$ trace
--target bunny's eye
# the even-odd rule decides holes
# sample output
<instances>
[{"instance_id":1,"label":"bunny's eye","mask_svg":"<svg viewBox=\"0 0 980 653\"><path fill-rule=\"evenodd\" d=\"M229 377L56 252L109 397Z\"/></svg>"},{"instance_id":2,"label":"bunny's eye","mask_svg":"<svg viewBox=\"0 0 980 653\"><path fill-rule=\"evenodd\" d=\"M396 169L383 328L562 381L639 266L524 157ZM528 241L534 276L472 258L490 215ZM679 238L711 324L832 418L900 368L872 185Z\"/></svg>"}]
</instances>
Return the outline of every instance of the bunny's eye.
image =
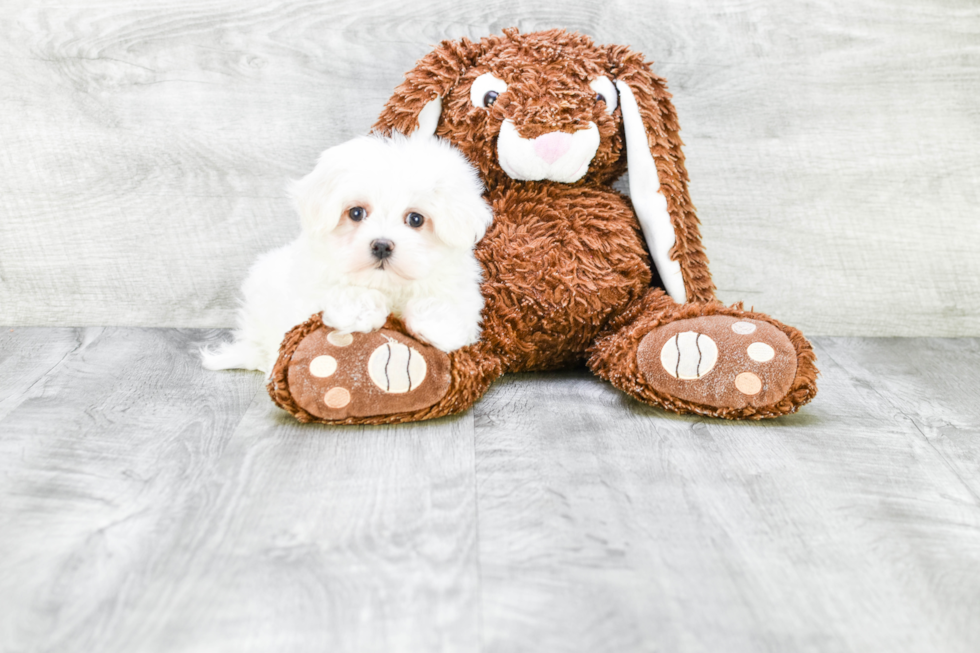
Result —
<instances>
[{"instance_id":1,"label":"bunny's eye","mask_svg":"<svg viewBox=\"0 0 980 653\"><path fill-rule=\"evenodd\" d=\"M604 102L606 112L610 114L616 109L618 96L615 87L610 79L606 77L599 77L590 83L590 88L596 93L595 98L595 102Z\"/></svg>"},{"instance_id":2,"label":"bunny's eye","mask_svg":"<svg viewBox=\"0 0 980 653\"><path fill-rule=\"evenodd\" d=\"M363 207L357 206L348 210L348 215L351 220L356 222L360 222L366 216L366 212Z\"/></svg>"},{"instance_id":3,"label":"bunny's eye","mask_svg":"<svg viewBox=\"0 0 980 653\"><path fill-rule=\"evenodd\" d=\"M488 108L494 104L500 95L507 90L507 83L496 77L491 73L484 73L475 79L471 87L470 96L473 105L480 108Z\"/></svg>"}]
</instances>

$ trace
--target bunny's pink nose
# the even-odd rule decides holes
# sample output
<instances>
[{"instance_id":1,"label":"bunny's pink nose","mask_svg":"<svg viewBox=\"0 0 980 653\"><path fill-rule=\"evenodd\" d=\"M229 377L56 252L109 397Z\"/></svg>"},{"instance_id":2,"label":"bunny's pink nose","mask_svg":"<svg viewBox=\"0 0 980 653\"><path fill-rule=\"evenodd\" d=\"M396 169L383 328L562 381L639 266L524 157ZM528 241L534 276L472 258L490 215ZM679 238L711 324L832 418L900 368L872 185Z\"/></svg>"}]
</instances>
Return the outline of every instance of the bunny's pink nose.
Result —
<instances>
[{"instance_id":1,"label":"bunny's pink nose","mask_svg":"<svg viewBox=\"0 0 980 653\"><path fill-rule=\"evenodd\" d=\"M534 148L535 152L538 156L549 164L552 164L567 152L571 146L572 140L572 135L564 132L552 132L538 137L534 139Z\"/></svg>"}]
</instances>

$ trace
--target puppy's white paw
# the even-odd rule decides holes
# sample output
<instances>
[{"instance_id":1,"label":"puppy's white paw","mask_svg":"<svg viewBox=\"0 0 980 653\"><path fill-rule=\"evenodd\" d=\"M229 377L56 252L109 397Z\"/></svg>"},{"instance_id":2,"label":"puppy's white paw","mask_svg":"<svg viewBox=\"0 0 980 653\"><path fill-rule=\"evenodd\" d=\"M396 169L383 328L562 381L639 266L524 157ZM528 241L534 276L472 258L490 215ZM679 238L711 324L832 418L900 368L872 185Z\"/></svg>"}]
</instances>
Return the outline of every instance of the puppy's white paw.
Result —
<instances>
[{"instance_id":1,"label":"puppy's white paw","mask_svg":"<svg viewBox=\"0 0 980 653\"><path fill-rule=\"evenodd\" d=\"M332 298L322 312L322 321L328 326L342 332L357 332L366 333L374 331L382 327L390 314L390 310L384 297L381 293L372 290L358 293L348 293Z\"/></svg>"},{"instance_id":2,"label":"puppy's white paw","mask_svg":"<svg viewBox=\"0 0 980 653\"><path fill-rule=\"evenodd\" d=\"M388 315L387 311L376 311L372 310L355 315L349 315L341 317L328 316L324 310L323 320L324 324L333 328L340 332L349 333L355 332L368 333L381 328L386 322Z\"/></svg>"},{"instance_id":3,"label":"puppy's white paw","mask_svg":"<svg viewBox=\"0 0 980 653\"><path fill-rule=\"evenodd\" d=\"M467 321L448 315L439 316L431 314L406 317L406 325L411 332L438 349L447 353L475 343L479 340L481 330L478 322L471 320Z\"/></svg>"}]
</instances>

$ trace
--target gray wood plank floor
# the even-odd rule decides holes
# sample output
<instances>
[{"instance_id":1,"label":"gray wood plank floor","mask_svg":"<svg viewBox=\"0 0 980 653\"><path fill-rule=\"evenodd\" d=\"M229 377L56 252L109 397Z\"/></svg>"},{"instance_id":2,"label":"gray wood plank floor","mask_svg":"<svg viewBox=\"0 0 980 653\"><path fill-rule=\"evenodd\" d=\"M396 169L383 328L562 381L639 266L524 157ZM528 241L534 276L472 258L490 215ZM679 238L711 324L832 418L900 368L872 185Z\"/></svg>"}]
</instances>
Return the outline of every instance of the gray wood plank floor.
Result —
<instances>
[{"instance_id":1,"label":"gray wood plank floor","mask_svg":"<svg viewBox=\"0 0 980 653\"><path fill-rule=\"evenodd\" d=\"M0 652L46 651L354 651L976 651L980 633L980 340L819 338L815 343L823 372L820 396L799 414L770 423L737 423L673 416L637 403L583 372L504 377L470 413L411 426L331 428L300 425L270 404L257 373L207 373L196 363L195 347L223 336L221 331L134 328L0 329Z\"/></svg>"}]
</instances>

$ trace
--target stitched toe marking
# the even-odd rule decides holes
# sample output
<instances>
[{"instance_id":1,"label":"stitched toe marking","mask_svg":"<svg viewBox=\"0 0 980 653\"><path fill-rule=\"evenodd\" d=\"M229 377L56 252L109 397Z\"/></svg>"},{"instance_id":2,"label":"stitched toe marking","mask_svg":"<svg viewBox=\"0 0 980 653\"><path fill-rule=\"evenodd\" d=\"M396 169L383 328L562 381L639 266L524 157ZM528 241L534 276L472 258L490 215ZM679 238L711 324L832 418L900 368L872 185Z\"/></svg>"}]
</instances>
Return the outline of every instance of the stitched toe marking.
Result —
<instances>
[{"instance_id":1,"label":"stitched toe marking","mask_svg":"<svg viewBox=\"0 0 980 653\"><path fill-rule=\"evenodd\" d=\"M754 342L747 349L748 356L755 361L760 362L769 362L775 355L775 350L770 345L760 342Z\"/></svg>"},{"instance_id":2,"label":"stitched toe marking","mask_svg":"<svg viewBox=\"0 0 980 653\"><path fill-rule=\"evenodd\" d=\"M731 330L736 333L740 335L747 335L755 332L757 327L753 323L742 321L732 323Z\"/></svg>"},{"instance_id":3,"label":"stitched toe marking","mask_svg":"<svg viewBox=\"0 0 980 653\"><path fill-rule=\"evenodd\" d=\"M672 337L662 346L660 360L664 370L673 377L684 380L699 379L711 371L717 361L718 355L718 349L714 341L706 335L693 331L687 331Z\"/></svg>"},{"instance_id":4,"label":"stitched toe marking","mask_svg":"<svg viewBox=\"0 0 980 653\"><path fill-rule=\"evenodd\" d=\"M353 335L349 333L341 333L336 331L332 331L326 336L329 343L337 347L341 347L341 348L349 346L353 341Z\"/></svg>"},{"instance_id":5,"label":"stitched toe marking","mask_svg":"<svg viewBox=\"0 0 980 653\"><path fill-rule=\"evenodd\" d=\"M343 408L349 404L351 400L350 392L346 388L338 387L334 387L326 392L324 396L324 403L329 407L335 409Z\"/></svg>"},{"instance_id":6,"label":"stitched toe marking","mask_svg":"<svg viewBox=\"0 0 980 653\"><path fill-rule=\"evenodd\" d=\"M739 392L750 396L758 394L762 388L762 382L758 376L750 372L745 372L738 374L735 378L735 385Z\"/></svg>"},{"instance_id":7,"label":"stitched toe marking","mask_svg":"<svg viewBox=\"0 0 980 653\"><path fill-rule=\"evenodd\" d=\"M427 367L425 359L415 348L409 347L392 339L375 349L368 362L368 370L370 378L378 388L387 393L399 394L408 392L420 386L424 380L427 372Z\"/></svg>"},{"instance_id":8,"label":"stitched toe marking","mask_svg":"<svg viewBox=\"0 0 980 653\"><path fill-rule=\"evenodd\" d=\"M310 364L309 369L312 375L319 378L323 378L331 376L337 370L337 360L331 356L325 355L321 355L313 359Z\"/></svg>"}]
</instances>

